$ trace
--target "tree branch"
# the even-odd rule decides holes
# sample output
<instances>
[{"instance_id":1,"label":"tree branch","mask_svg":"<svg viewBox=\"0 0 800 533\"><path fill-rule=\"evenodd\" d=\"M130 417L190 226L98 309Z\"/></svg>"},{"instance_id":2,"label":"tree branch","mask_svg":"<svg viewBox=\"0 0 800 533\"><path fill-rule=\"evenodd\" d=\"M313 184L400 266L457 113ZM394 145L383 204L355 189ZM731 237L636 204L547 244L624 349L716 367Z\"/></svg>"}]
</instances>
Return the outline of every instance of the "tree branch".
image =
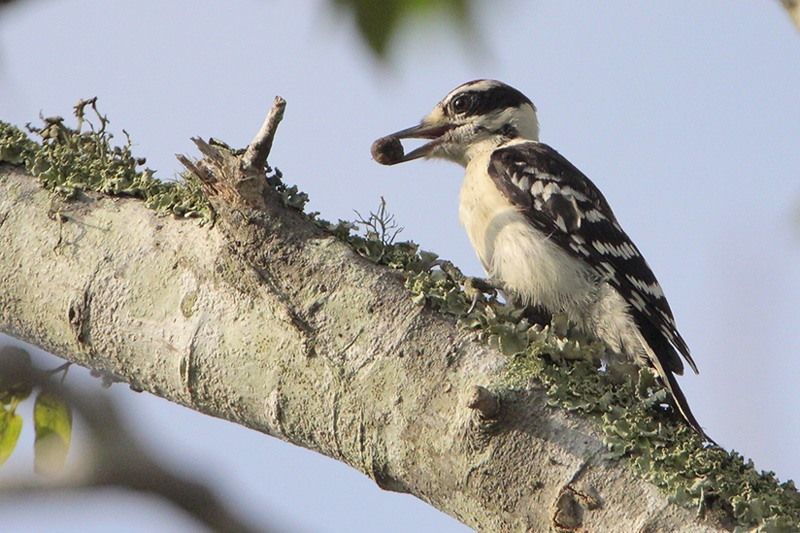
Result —
<instances>
[{"instance_id":1,"label":"tree branch","mask_svg":"<svg viewBox=\"0 0 800 533\"><path fill-rule=\"evenodd\" d=\"M579 529L720 531L715 516L700 522L694 513L668 500L658 488L634 474L624 461L608 459L598 429L585 418L549 406L542 386L534 383L524 390L504 388L506 357L457 327L452 319L413 303L398 274L362 259L347 245L284 204L232 155L199 141L205 158L196 164L182 158L200 176L219 218L213 227L160 217L139 201L88 193L62 205L18 167L0 166L0 279L5 279L0 297L0 330L87 367L108 372L142 389L193 409L246 426L344 462L370 476L384 489L411 493L480 531ZM243 192L240 183L254 184Z\"/></svg>"}]
</instances>

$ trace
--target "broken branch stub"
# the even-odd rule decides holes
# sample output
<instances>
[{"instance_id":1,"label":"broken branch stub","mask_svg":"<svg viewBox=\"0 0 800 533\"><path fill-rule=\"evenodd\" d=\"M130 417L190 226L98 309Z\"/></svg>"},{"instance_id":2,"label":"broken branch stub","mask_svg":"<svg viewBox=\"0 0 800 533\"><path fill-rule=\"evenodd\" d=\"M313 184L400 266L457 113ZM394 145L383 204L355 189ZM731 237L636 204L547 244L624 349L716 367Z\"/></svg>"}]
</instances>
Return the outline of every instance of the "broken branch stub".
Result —
<instances>
[{"instance_id":1,"label":"broken branch stub","mask_svg":"<svg viewBox=\"0 0 800 533\"><path fill-rule=\"evenodd\" d=\"M269 155L278 125L282 119L286 103L284 99L277 95L270 111L260 129L242 155L224 146L210 143L200 138L191 139L203 155L202 159L194 161L181 154L176 155L177 159L190 171L198 177L204 192L212 205L221 203L231 206L244 206L263 211L266 207L265 197L269 189L265 174L266 160Z\"/></svg>"},{"instance_id":2,"label":"broken branch stub","mask_svg":"<svg viewBox=\"0 0 800 533\"><path fill-rule=\"evenodd\" d=\"M277 128L283 117L286 105L286 100L279 96L276 96L271 109L261 127L259 131L253 139L246 150L242 158L242 163L245 170L249 169L254 170L263 171L266 165L267 159L269 155Z\"/></svg>"}]
</instances>

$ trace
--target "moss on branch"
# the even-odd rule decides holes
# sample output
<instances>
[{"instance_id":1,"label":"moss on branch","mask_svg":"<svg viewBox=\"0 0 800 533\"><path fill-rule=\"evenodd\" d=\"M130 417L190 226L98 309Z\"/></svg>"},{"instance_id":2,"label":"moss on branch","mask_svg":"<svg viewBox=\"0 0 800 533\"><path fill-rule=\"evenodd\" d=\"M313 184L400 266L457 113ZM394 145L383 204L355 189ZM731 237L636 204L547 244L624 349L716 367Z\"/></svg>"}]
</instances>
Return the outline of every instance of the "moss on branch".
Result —
<instances>
[{"instance_id":1,"label":"moss on branch","mask_svg":"<svg viewBox=\"0 0 800 533\"><path fill-rule=\"evenodd\" d=\"M126 141L121 147L112 145L113 136L107 129L109 120L96 109L96 98L81 101L73 108L77 124L73 127L66 125L61 117L42 117L42 126L27 126L28 131L41 140L37 143L16 126L0 121L0 161L24 166L27 171L39 179L43 187L69 199L84 191L93 191L114 196L132 197L144 200L148 206L159 212L185 218L199 217L204 220L212 220L213 213L194 176L190 174L184 175L180 181L166 182L157 179L150 168L142 168L146 159L134 157L131 150L131 140L125 131ZM93 118L87 118L87 109L92 109Z\"/></svg>"}]
</instances>

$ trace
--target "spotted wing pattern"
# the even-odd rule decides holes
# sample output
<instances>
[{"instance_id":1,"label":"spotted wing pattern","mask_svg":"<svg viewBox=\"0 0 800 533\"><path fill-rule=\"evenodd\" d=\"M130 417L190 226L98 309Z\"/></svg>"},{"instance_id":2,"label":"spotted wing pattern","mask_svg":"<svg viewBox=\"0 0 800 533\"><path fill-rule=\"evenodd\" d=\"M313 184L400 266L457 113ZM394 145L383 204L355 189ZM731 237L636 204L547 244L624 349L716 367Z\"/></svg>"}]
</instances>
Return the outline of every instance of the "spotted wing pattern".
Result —
<instances>
[{"instance_id":1,"label":"spotted wing pattern","mask_svg":"<svg viewBox=\"0 0 800 533\"><path fill-rule=\"evenodd\" d=\"M656 278L638 249L622 229L604 197L591 180L555 150L547 145L536 142L525 142L499 148L491 155L488 171L498 189L525 214L532 224L548 236L552 241L572 255L584 261L604 280L614 287L629 305L631 314L644 338L650 345L665 370L679 374L683 373L683 364L675 349L680 352L696 373L696 367L685 342L677 330L671 309Z\"/></svg>"}]
</instances>

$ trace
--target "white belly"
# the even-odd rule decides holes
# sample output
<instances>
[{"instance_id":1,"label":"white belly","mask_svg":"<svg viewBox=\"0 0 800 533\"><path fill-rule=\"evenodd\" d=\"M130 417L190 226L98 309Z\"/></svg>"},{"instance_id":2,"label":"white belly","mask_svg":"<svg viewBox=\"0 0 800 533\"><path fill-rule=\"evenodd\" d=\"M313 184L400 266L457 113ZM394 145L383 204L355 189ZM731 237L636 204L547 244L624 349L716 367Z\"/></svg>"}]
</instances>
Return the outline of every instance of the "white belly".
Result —
<instances>
[{"instance_id":1,"label":"white belly","mask_svg":"<svg viewBox=\"0 0 800 533\"><path fill-rule=\"evenodd\" d=\"M577 304L585 304L596 298L597 283L587 267L570 256L538 230L532 227L526 217L510 204L500 192L486 173L488 158L478 157L470 162L461 190L459 211L460 219L488 275L498 281L528 304L540 305L553 312L565 311L569 313Z\"/></svg>"},{"instance_id":2,"label":"white belly","mask_svg":"<svg viewBox=\"0 0 800 533\"><path fill-rule=\"evenodd\" d=\"M552 313L565 313L572 322L603 340L614 352L623 353L635 359L648 359L648 349L628 311L628 305L615 289L607 283L598 279L589 266L568 254L541 232L533 227L527 218L504 197L487 173L489 152L472 159L466 168L466 175L461 189L459 212L460 219L488 275L527 304L539 305Z\"/></svg>"}]
</instances>

